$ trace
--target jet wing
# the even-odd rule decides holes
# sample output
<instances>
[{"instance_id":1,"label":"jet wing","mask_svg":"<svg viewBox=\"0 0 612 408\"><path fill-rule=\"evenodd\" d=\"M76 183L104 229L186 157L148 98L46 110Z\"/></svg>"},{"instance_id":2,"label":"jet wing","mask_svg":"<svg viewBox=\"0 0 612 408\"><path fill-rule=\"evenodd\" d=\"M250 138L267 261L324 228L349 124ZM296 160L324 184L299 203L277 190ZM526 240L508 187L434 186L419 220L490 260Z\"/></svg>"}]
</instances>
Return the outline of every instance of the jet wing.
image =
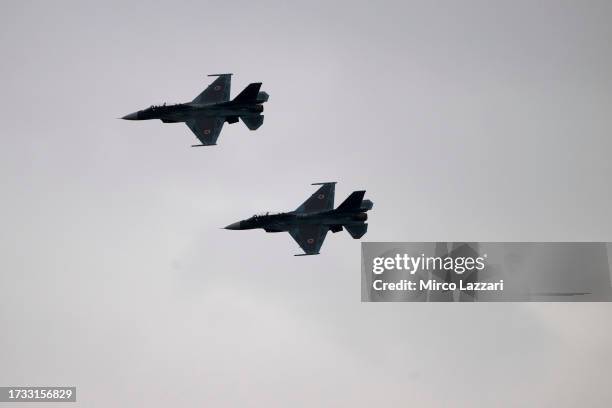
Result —
<instances>
[{"instance_id":1,"label":"jet wing","mask_svg":"<svg viewBox=\"0 0 612 408\"><path fill-rule=\"evenodd\" d=\"M231 74L219 74L217 79L211 84L191 102L193 103L206 104L211 104L229 101L230 96L231 78Z\"/></svg>"},{"instance_id":2,"label":"jet wing","mask_svg":"<svg viewBox=\"0 0 612 408\"><path fill-rule=\"evenodd\" d=\"M296 212L301 213L321 212L320 211L332 210L334 205L335 182L329 182L327 183L315 183L312 185L320 185L322 186L294 211Z\"/></svg>"},{"instance_id":3,"label":"jet wing","mask_svg":"<svg viewBox=\"0 0 612 408\"><path fill-rule=\"evenodd\" d=\"M202 118L192 119L187 121L186 124L201 142L204 146L215 145L225 121L225 118L221 117L204 117Z\"/></svg>"},{"instance_id":4,"label":"jet wing","mask_svg":"<svg viewBox=\"0 0 612 408\"><path fill-rule=\"evenodd\" d=\"M289 233L304 251L306 255L314 255L318 254L328 231L328 227L323 225L303 225L289 230Z\"/></svg>"}]
</instances>

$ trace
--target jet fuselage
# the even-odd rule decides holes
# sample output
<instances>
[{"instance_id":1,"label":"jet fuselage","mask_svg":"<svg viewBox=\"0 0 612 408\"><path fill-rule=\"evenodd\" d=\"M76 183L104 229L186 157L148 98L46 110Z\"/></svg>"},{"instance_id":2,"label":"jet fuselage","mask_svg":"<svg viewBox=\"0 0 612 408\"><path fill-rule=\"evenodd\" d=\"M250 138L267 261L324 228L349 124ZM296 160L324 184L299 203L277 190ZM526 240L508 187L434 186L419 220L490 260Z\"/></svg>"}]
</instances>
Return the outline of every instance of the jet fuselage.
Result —
<instances>
[{"instance_id":1,"label":"jet fuselage","mask_svg":"<svg viewBox=\"0 0 612 408\"><path fill-rule=\"evenodd\" d=\"M242 121L247 128L252 131L256 130L263 125L264 119L262 104L268 101L269 96L265 91L261 91L261 82L251 83L240 92L234 99L230 100L231 74L213 74L217 78L192 100L188 102L171 105L154 106L125 115L122 119L138 121L158 119L165 123L174 123L183 122L201 143L191 147L210 146L216 145L222 129L226 122L230 124Z\"/></svg>"},{"instance_id":2,"label":"jet fuselage","mask_svg":"<svg viewBox=\"0 0 612 408\"><path fill-rule=\"evenodd\" d=\"M230 230L241 230L262 229L267 232L288 232L305 253L297 256L318 254L328 232L337 233L344 229L354 239L359 239L367 232L368 226L367 222L368 217L367 212L373 208L373 201L364 198L366 191L362 190L353 191L338 207L334 208L335 182L313 183L321 187L293 211L275 214L256 215L250 218L235 222L224 228Z\"/></svg>"},{"instance_id":3,"label":"jet fuselage","mask_svg":"<svg viewBox=\"0 0 612 408\"><path fill-rule=\"evenodd\" d=\"M288 231L298 226L309 225L316 225L339 226L362 224L368 218L366 213L361 211L357 212L339 212L335 210L326 211L311 213L301 213L291 212L276 214L257 215L247 219L228 225L225 229L236 230L263 229L269 232L283 232Z\"/></svg>"},{"instance_id":4,"label":"jet fuselage","mask_svg":"<svg viewBox=\"0 0 612 408\"><path fill-rule=\"evenodd\" d=\"M121 119L132 120L144 120L159 119L166 123L179 122L185 122L191 119L201 117L235 117L256 116L263 112L264 108L260 102L246 104L229 101L216 104L183 103L174 105L166 105L154 106L126 115Z\"/></svg>"}]
</instances>

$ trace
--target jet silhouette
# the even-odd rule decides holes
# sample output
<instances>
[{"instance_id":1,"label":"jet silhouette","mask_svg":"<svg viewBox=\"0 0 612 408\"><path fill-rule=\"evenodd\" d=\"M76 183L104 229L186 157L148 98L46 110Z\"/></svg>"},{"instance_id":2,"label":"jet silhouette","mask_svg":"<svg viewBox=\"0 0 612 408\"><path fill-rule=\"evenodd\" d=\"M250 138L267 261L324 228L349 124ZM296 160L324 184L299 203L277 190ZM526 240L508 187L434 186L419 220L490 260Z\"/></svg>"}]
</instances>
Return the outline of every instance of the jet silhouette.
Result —
<instances>
[{"instance_id":1,"label":"jet silhouette","mask_svg":"<svg viewBox=\"0 0 612 408\"><path fill-rule=\"evenodd\" d=\"M367 231L367 212L373 208L373 202L364 198L365 191L354 191L334 210L335 181L326 183L313 183L321 186L316 192L294 211L284 213L257 215L247 219L230 224L224 229L235 230L263 229L267 232L289 232L305 253L300 255L314 255L318 254L328 231L335 233L345 228L354 239L360 239Z\"/></svg>"},{"instance_id":2,"label":"jet silhouette","mask_svg":"<svg viewBox=\"0 0 612 408\"><path fill-rule=\"evenodd\" d=\"M270 96L265 92L260 91L261 83L251 83L231 101L230 98L231 74L215 74L218 78L211 84L191 102L169 105L165 104L151 107L126 115L121 119L130 120L142 120L159 119L165 123L184 122L202 143L191 147L216 145L218 137L225 122L236 123L240 118L250 130L257 130L263 123L263 105Z\"/></svg>"}]
</instances>

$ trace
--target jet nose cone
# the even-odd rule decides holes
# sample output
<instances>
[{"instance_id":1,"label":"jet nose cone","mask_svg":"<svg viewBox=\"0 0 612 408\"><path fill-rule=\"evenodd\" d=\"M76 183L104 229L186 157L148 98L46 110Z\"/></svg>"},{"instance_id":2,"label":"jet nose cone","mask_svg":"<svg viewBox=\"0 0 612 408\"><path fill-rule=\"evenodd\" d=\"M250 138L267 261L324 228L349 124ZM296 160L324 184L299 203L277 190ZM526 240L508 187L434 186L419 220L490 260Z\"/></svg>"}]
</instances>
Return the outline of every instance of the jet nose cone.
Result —
<instances>
[{"instance_id":1,"label":"jet nose cone","mask_svg":"<svg viewBox=\"0 0 612 408\"><path fill-rule=\"evenodd\" d=\"M131 113L122 117L121 119L128 120L137 120L138 118L138 112L133 112L135 113Z\"/></svg>"},{"instance_id":2,"label":"jet nose cone","mask_svg":"<svg viewBox=\"0 0 612 408\"><path fill-rule=\"evenodd\" d=\"M241 228L241 223L240 221L231 224L223 228L230 230L240 230Z\"/></svg>"}]
</instances>

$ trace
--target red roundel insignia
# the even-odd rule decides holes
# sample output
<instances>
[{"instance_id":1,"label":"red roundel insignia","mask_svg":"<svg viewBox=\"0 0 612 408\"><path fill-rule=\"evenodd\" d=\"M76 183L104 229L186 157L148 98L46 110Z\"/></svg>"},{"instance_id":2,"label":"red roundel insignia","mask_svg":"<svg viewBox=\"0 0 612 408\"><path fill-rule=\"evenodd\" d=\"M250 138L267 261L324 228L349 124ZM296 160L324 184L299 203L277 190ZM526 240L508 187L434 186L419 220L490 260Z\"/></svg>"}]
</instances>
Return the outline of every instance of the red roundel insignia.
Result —
<instances>
[{"instance_id":1,"label":"red roundel insignia","mask_svg":"<svg viewBox=\"0 0 612 408\"><path fill-rule=\"evenodd\" d=\"M219 85L218 85L214 87L214 90L217 91L221 90L223 88Z\"/></svg>"},{"instance_id":2,"label":"red roundel insignia","mask_svg":"<svg viewBox=\"0 0 612 408\"><path fill-rule=\"evenodd\" d=\"M320 200L321 200L325 198L325 195L324 194L320 194L316 197Z\"/></svg>"},{"instance_id":3,"label":"red roundel insignia","mask_svg":"<svg viewBox=\"0 0 612 408\"><path fill-rule=\"evenodd\" d=\"M307 238L307 243L309 244L313 244L315 240L313 238L309 238L308 240Z\"/></svg>"},{"instance_id":4,"label":"red roundel insignia","mask_svg":"<svg viewBox=\"0 0 612 408\"><path fill-rule=\"evenodd\" d=\"M203 133L206 135L209 135L211 133L210 129L205 129Z\"/></svg>"}]
</instances>

